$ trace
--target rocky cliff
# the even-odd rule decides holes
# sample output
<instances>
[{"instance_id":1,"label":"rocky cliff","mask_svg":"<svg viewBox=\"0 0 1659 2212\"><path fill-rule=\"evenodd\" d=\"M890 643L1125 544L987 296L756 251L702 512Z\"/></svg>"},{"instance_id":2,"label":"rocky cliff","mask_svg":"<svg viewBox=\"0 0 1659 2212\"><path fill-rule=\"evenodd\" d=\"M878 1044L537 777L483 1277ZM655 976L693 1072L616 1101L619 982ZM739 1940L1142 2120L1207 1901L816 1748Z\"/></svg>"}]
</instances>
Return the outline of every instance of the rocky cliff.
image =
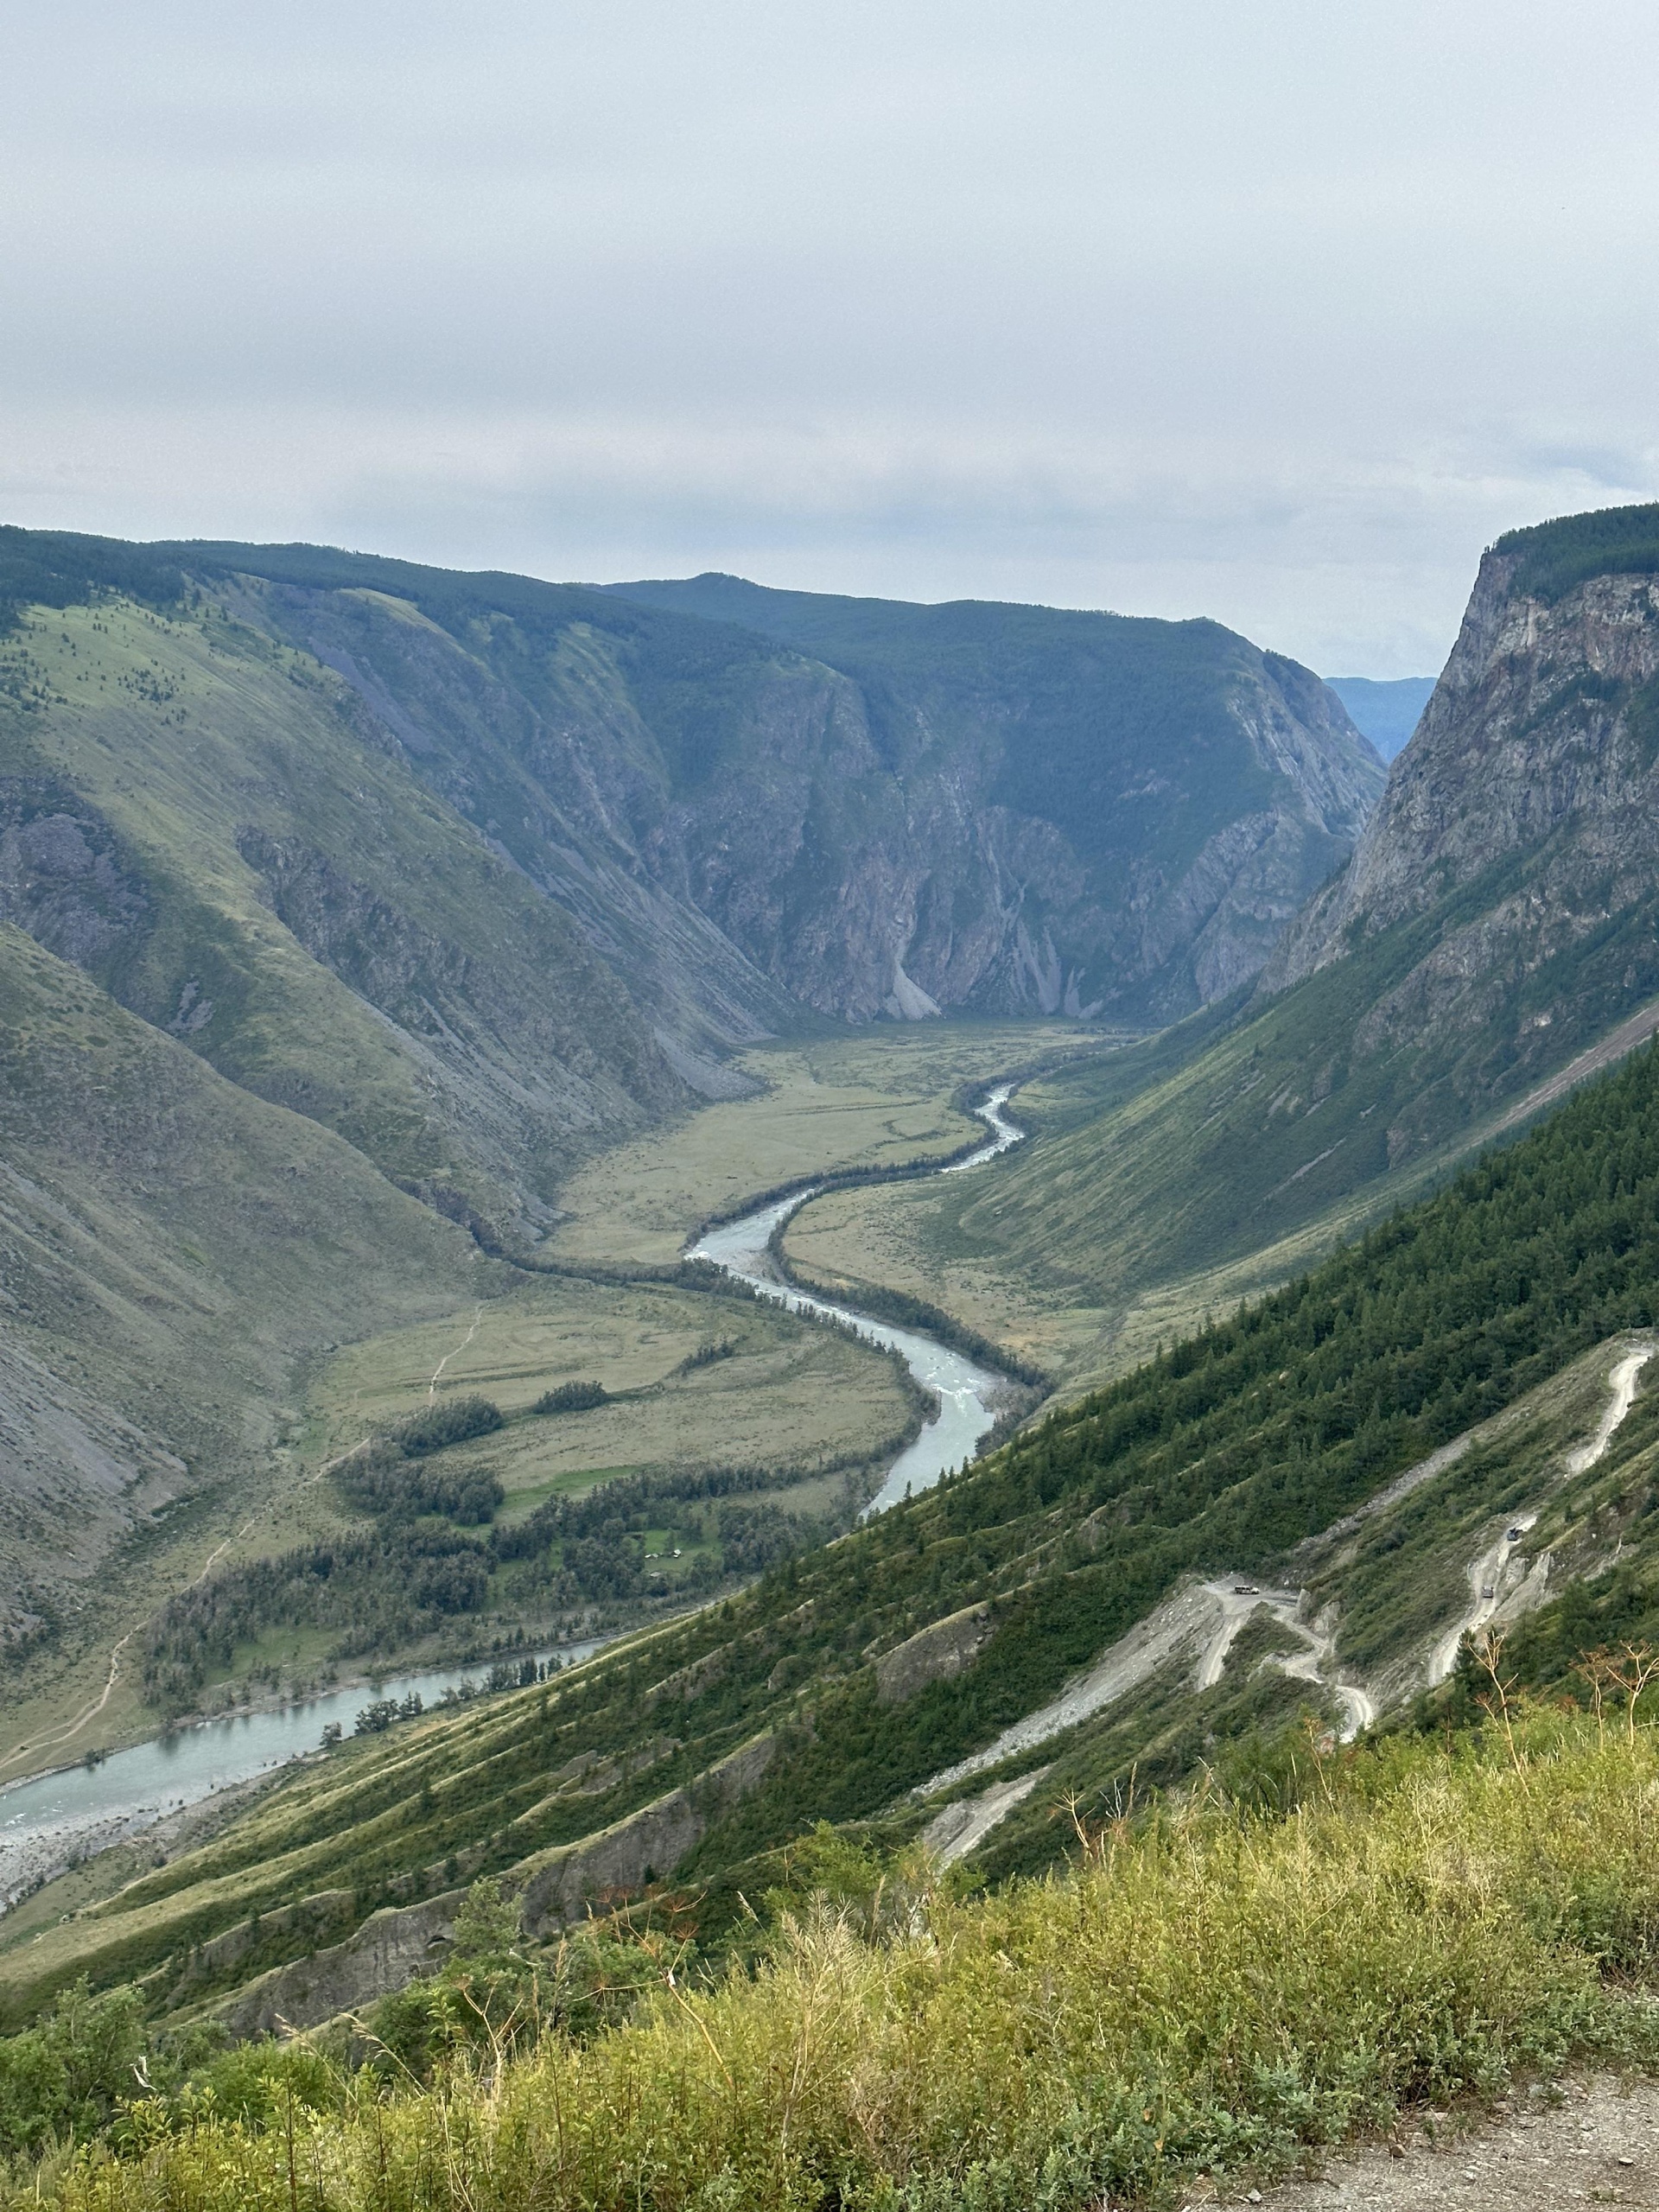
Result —
<instances>
[{"instance_id":1,"label":"rocky cliff","mask_svg":"<svg viewBox=\"0 0 1659 2212\"><path fill-rule=\"evenodd\" d=\"M1333 695L1312 673L1209 622L1170 623L978 602L933 607L770 591L730 577L615 586L628 600L772 637L840 678L817 722L761 746L768 774L736 753L677 810L671 833L696 902L798 997L855 1020L957 1007L1166 1020L1224 996L1257 973L1291 913L1347 853L1382 783L1381 766Z\"/></svg>"},{"instance_id":2,"label":"rocky cliff","mask_svg":"<svg viewBox=\"0 0 1659 2212\"><path fill-rule=\"evenodd\" d=\"M1262 981L1267 992L1315 974L1401 925L1435 915L1433 939L1369 1007L1354 1037L1358 1052L1459 1029L1488 1038L1487 1073L1500 1090L1560 1060L1563 1037L1580 1046L1633 1012L1659 988L1659 579L1651 565L1659 540L1659 508L1642 508L1541 526L1505 537L1484 556L1457 643L1412 743L1400 757L1350 866L1309 906L1275 953Z\"/></svg>"}]
</instances>

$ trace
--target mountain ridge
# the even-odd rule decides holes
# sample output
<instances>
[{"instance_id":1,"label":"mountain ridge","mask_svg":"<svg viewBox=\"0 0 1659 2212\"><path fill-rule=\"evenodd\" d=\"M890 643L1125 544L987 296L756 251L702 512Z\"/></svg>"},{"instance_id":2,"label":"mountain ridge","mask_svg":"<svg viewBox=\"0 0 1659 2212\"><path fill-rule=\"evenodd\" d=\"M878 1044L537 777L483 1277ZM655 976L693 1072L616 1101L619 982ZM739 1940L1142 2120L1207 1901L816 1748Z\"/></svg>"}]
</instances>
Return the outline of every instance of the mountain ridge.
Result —
<instances>
[{"instance_id":1,"label":"mountain ridge","mask_svg":"<svg viewBox=\"0 0 1659 2212\"><path fill-rule=\"evenodd\" d=\"M775 591L732 577L603 587L625 599L719 622L739 621L826 660L861 688L885 753L924 770L931 731L953 726L965 733L988 821L1002 813L1064 825L1071 850L1109 886L1121 880L1126 920L1111 925L1059 874L1044 878L1042 940L1033 922L1017 926L1014 948L1046 1011L1150 1014L1157 1019L1225 995L1259 966L1259 946L1277 932L1286 906L1326 873L1378 787L1380 762L1334 697L1311 672L1205 620L1179 623L974 601L929 605ZM1154 795L1160 770L1131 770L1124 731L1156 726L1195 784L1173 794L1140 870L1126 861L1116 826ZM1044 655L1050 732L1040 753L1024 734L1032 709L1019 688L1037 655ZM1173 696L1158 694L1161 664L1177 644L1220 685L1220 697L1199 695L1185 672L1170 671ZM943 1003L960 1003L936 978L944 945L911 964ZM1106 806L1107 783L1122 781Z\"/></svg>"},{"instance_id":2,"label":"mountain ridge","mask_svg":"<svg viewBox=\"0 0 1659 2212\"><path fill-rule=\"evenodd\" d=\"M1554 1097L1567 1071L1600 1065L1607 1039L1640 1040L1659 989L1659 861L1653 707L1659 662L1655 509L1573 518L1502 542L1484 560L1457 649L1350 862L1313 897L1256 978L1235 998L1113 1059L1059 1072L1033 1096L1045 1138L986 1186L904 1199L882 1233L902 1237L902 1280L928 1279L946 1304L988 1275L1004 1318L1040 1360L1045 1330L1113 1357L1124 1328L1135 1350L1174 1294L1184 1319L1272 1278L1248 1273L1255 1254L1293 1268L1452 1170L1470 1147L1513 1130ZM842 1229L814 1244L811 1272L870 1274L876 1236L846 1207ZM1092 1381L1101 1371L1071 1353L1065 1363Z\"/></svg>"}]
</instances>

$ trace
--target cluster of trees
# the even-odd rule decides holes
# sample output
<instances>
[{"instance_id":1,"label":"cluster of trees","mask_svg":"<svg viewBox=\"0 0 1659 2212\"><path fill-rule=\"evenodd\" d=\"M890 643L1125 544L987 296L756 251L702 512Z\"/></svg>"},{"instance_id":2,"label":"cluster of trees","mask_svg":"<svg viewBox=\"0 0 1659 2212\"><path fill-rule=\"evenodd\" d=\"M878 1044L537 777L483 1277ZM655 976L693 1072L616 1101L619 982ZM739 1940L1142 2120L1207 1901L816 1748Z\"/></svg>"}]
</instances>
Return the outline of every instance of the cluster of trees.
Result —
<instances>
[{"instance_id":1,"label":"cluster of trees","mask_svg":"<svg viewBox=\"0 0 1659 2212\"><path fill-rule=\"evenodd\" d=\"M353 1734L363 1736L385 1732L397 1720L418 1718L424 1709L423 1700L418 1692L410 1691L402 1700L389 1697L374 1699L359 1709L355 1720Z\"/></svg>"},{"instance_id":2,"label":"cluster of trees","mask_svg":"<svg viewBox=\"0 0 1659 2212\"><path fill-rule=\"evenodd\" d=\"M160 609L175 607L186 593L185 579L177 563L144 546L72 533L28 531L15 525L0 525L0 636L12 627L22 608L36 605L59 609L94 601L107 594L119 594Z\"/></svg>"},{"instance_id":3,"label":"cluster of trees","mask_svg":"<svg viewBox=\"0 0 1659 2212\"><path fill-rule=\"evenodd\" d=\"M335 1656L369 1656L392 1650L484 1605L493 1567L492 1556L478 1540L443 1528L412 1524L318 1542L223 1569L167 1601L146 1629L142 1669L146 1700L169 1714L192 1710L210 1673L231 1666L237 1647L272 1627L320 1627L336 1631Z\"/></svg>"},{"instance_id":4,"label":"cluster of trees","mask_svg":"<svg viewBox=\"0 0 1659 2212\"><path fill-rule=\"evenodd\" d=\"M503 1426L503 1415L494 1402L479 1395L436 1404L403 1421L342 1462L334 1478L342 1497L353 1509L384 1520L405 1521L432 1515L469 1526L490 1522L505 1495L499 1480L489 1470L477 1467L445 1468L429 1464L434 1455L451 1446L494 1433Z\"/></svg>"},{"instance_id":5,"label":"cluster of trees","mask_svg":"<svg viewBox=\"0 0 1659 2212\"><path fill-rule=\"evenodd\" d=\"M1493 551L1519 558L1515 580L1518 590L1553 601L1581 582L1600 574L1653 574L1659 571L1659 504L1590 512L1511 531L1497 539Z\"/></svg>"},{"instance_id":6,"label":"cluster of trees","mask_svg":"<svg viewBox=\"0 0 1659 2212\"><path fill-rule=\"evenodd\" d=\"M505 1496L499 1479L486 1469L448 1469L419 1459L411 1460L377 1442L346 1463L336 1472L336 1484L344 1500L353 1508L384 1520L407 1520L435 1515L467 1526L489 1522Z\"/></svg>"},{"instance_id":7,"label":"cluster of trees","mask_svg":"<svg viewBox=\"0 0 1659 2212\"><path fill-rule=\"evenodd\" d=\"M752 1468L714 1466L621 1477L575 1497L551 1497L522 1522L491 1532L491 1550L499 1561L536 1561L550 1601L561 1606L620 1602L660 1592L668 1586L664 1571L645 1556L646 1531L666 1529L682 1548L699 1554L677 1577L674 1587L689 1594L706 1591L728 1577L760 1573L779 1560L823 1541L834 1531L830 1523L753 1497L757 1489L799 1478L796 1470L760 1475Z\"/></svg>"},{"instance_id":8,"label":"cluster of trees","mask_svg":"<svg viewBox=\"0 0 1659 2212\"><path fill-rule=\"evenodd\" d=\"M592 1409L609 1402L610 1395L599 1381L572 1380L558 1385L544 1393L534 1402L533 1412L541 1415Z\"/></svg>"},{"instance_id":9,"label":"cluster of trees","mask_svg":"<svg viewBox=\"0 0 1659 2212\"><path fill-rule=\"evenodd\" d=\"M424 1456L407 1459L385 1439L336 1473L348 1501L378 1517L376 1531L346 1535L223 1569L168 1601L147 1628L142 1667L146 1700L170 1716L194 1710L210 1676L232 1666L237 1649L272 1628L318 1627L335 1631L331 1656L343 1659L385 1656L489 1605L493 1578L512 1568L511 1595L547 1611L569 1611L712 1590L731 1577L753 1575L836 1532L831 1522L791 1512L753 1493L798 1479L798 1471L714 1466L618 1478L575 1498L553 1497L518 1524L492 1528L486 1540L422 1515L467 1522L487 1521L504 1495L494 1478L478 1471L449 1472ZM677 1548L697 1554L671 1576L645 1552L646 1532L665 1530Z\"/></svg>"}]
</instances>

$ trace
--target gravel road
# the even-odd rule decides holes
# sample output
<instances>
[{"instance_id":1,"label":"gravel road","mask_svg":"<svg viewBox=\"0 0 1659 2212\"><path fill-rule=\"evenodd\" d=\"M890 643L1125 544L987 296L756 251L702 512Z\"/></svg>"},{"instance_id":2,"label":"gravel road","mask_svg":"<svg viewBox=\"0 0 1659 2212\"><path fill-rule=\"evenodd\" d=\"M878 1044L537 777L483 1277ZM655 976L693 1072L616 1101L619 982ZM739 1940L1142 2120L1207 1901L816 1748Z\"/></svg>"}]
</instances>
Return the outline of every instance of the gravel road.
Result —
<instances>
[{"instance_id":1,"label":"gravel road","mask_svg":"<svg viewBox=\"0 0 1659 2212\"><path fill-rule=\"evenodd\" d=\"M1402 2128L1395 2145L1370 2146L1353 2157L1332 2162L1320 2179L1278 2185L1251 2199L1267 2212L1541 2212L1561 2205L1598 2204L1659 2209L1659 2082L1600 2078L1567 2086L1559 2097L1522 2095L1472 2133L1459 2133L1446 2122ZM1203 2190L1184 2200L1195 2209L1217 2200Z\"/></svg>"}]
</instances>

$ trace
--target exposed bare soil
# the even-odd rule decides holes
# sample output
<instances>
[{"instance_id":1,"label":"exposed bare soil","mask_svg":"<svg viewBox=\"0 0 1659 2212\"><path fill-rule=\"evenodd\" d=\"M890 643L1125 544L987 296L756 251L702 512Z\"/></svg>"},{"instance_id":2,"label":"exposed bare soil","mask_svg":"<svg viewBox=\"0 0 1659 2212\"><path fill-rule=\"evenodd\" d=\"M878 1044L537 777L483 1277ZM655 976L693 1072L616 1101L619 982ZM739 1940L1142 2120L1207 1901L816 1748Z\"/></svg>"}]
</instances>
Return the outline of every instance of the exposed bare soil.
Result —
<instances>
[{"instance_id":1,"label":"exposed bare soil","mask_svg":"<svg viewBox=\"0 0 1659 2212\"><path fill-rule=\"evenodd\" d=\"M1600 2077L1551 2092L1519 2096L1472 2132L1465 2133L1443 2115L1401 2130L1395 2140L1331 2163L1320 2178L1283 2184L1262 2193L1264 2212L1537 2212L1565 2203L1659 2208L1659 2082Z\"/></svg>"}]
</instances>

